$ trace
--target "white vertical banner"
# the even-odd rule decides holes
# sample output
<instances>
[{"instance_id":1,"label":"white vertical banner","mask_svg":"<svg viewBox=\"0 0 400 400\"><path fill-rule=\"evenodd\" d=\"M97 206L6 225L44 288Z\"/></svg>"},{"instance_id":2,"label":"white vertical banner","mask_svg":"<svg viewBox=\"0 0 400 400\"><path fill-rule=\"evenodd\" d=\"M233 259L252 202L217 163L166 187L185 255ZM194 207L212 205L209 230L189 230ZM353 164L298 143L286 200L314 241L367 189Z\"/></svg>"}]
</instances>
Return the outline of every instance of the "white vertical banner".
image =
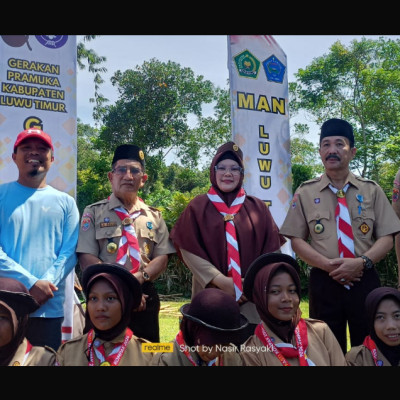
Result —
<instances>
[{"instance_id":1,"label":"white vertical banner","mask_svg":"<svg viewBox=\"0 0 400 400\"><path fill-rule=\"evenodd\" d=\"M281 227L286 216L292 195L292 183L290 149L290 131L289 126L287 60L286 55L271 35L228 35L228 65L230 82L232 129L232 139L243 150L245 169L244 188L248 194L258 197L267 204L277 225ZM289 241L281 248L282 252L293 255Z\"/></svg>"},{"instance_id":2,"label":"white vertical banner","mask_svg":"<svg viewBox=\"0 0 400 400\"><path fill-rule=\"evenodd\" d=\"M76 72L77 54L76 35L0 35L0 184L18 179L18 170L12 159L13 146L19 132L29 128L36 127L51 135L54 147L54 162L47 175L47 184L76 197L76 169L77 151ZM74 275L72 272L67 280L63 333L72 330Z\"/></svg>"}]
</instances>

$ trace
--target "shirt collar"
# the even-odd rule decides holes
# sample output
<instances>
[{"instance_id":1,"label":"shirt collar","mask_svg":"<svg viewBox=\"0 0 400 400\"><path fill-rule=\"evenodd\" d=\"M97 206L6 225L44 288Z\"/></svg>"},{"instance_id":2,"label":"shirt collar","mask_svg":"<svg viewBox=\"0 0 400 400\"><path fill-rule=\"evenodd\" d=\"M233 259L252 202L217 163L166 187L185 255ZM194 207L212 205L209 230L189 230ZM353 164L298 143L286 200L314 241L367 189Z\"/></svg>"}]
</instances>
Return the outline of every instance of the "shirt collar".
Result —
<instances>
[{"instance_id":1,"label":"shirt collar","mask_svg":"<svg viewBox=\"0 0 400 400\"><path fill-rule=\"evenodd\" d=\"M322 175L320 180L318 184L318 188L320 192L321 191L327 187L332 183L328 176L327 177L326 173ZM358 182L354 174L353 173L349 172L345 182L350 184L358 189Z\"/></svg>"}]
</instances>

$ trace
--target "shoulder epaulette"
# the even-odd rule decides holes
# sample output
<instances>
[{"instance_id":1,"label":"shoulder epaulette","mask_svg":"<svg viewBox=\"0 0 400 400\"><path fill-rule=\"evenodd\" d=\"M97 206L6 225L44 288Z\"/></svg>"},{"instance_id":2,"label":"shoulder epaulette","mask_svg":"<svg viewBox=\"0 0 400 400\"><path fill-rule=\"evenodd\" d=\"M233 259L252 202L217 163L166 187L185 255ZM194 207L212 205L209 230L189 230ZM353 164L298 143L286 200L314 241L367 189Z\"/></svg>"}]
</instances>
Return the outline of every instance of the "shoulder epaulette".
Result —
<instances>
[{"instance_id":1,"label":"shoulder epaulette","mask_svg":"<svg viewBox=\"0 0 400 400\"><path fill-rule=\"evenodd\" d=\"M355 179L363 182L367 182L377 185L379 184L373 180L366 178L365 178L358 176L355 175L355 177L354 175Z\"/></svg>"},{"instance_id":2,"label":"shoulder epaulette","mask_svg":"<svg viewBox=\"0 0 400 400\"><path fill-rule=\"evenodd\" d=\"M101 204L105 204L109 201L106 197L106 199L103 199L91 204L85 207L91 207L96 206Z\"/></svg>"},{"instance_id":3,"label":"shoulder epaulette","mask_svg":"<svg viewBox=\"0 0 400 400\"><path fill-rule=\"evenodd\" d=\"M304 185L305 185L318 182L321 180L321 176L319 177L317 177L303 182L298 186L300 187Z\"/></svg>"}]
</instances>

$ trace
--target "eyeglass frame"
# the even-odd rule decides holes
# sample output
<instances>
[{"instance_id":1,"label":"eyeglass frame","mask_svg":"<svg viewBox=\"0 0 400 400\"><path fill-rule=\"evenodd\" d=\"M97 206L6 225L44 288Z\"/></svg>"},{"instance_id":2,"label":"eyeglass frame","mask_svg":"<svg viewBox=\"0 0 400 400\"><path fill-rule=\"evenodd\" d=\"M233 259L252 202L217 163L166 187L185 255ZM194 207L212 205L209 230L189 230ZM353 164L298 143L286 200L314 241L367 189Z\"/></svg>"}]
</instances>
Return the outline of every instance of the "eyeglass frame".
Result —
<instances>
[{"instance_id":1,"label":"eyeglass frame","mask_svg":"<svg viewBox=\"0 0 400 400\"><path fill-rule=\"evenodd\" d=\"M112 169L111 172L119 176L125 176L129 169L129 172L133 177L145 172L142 169L134 166L117 166L117 167ZM125 169L125 173L121 173L117 172L118 169L122 169L120 168ZM132 169L136 170L134 171L136 172L132 172Z\"/></svg>"},{"instance_id":2,"label":"eyeglass frame","mask_svg":"<svg viewBox=\"0 0 400 400\"><path fill-rule=\"evenodd\" d=\"M224 169L223 174L225 174L228 172L229 172L233 175L237 175L236 176L240 175L244 172L244 168L237 166L238 170L239 173L236 173L236 171L232 171L232 168L236 168L236 166L230 167L231 168L225 167L221 167L217 165L214 168L215 172L222 172L219 168Z\"/></svg>"}]
</instances>

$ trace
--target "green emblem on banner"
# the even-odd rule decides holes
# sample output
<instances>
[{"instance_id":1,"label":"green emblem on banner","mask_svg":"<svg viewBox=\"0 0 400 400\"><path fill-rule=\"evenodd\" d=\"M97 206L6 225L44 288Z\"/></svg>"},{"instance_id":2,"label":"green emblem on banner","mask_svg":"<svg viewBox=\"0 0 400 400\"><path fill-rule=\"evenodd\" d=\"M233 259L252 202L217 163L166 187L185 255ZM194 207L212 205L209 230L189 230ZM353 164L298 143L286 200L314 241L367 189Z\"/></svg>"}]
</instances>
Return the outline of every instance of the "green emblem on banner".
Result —
<instances>
[{"instance_id":1,"label":"green emblem on banner","mask_svg":"<svg viewBox=\"0 0 400 400\"><path fill-rule=\"evenodd\" d=\"M251 78L255 79L258 77L258 73L260 68L260 61L247 50L246 50L233 57L238 71L238 74L242 77Z\"/></svg>"}]
</instances>

